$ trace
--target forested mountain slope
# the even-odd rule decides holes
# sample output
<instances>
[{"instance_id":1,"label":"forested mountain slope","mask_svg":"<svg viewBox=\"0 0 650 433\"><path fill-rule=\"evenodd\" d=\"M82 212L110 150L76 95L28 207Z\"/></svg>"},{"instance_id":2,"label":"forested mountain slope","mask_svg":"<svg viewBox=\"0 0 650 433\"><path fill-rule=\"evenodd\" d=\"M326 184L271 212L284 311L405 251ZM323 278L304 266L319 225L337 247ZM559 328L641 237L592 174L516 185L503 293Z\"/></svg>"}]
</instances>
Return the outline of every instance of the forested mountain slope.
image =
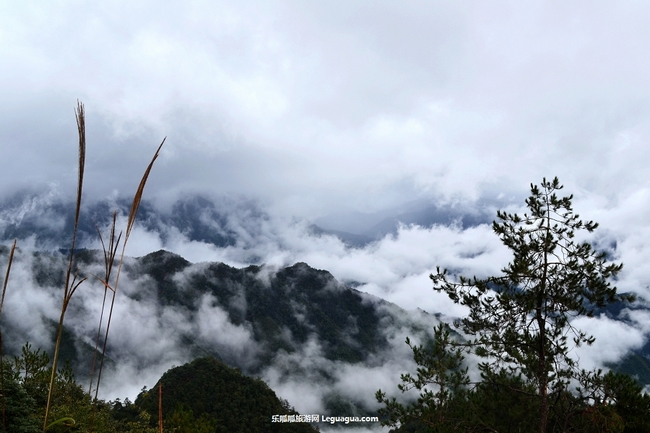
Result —
<instances>
[{"instance_id":1,"label":"forested mountain slope","mask_svg":"<svg viewBox=\"0 0 650 433\"><path fill-rule=\"evenodd\" d=\"M126 260L121 281L115 300L115 310L106 353L106 372L102 384L113 397L124 397L126 381L132 394L171 366L186 363L198 357L211 356L239 369L244 373L261 377L293 405L309 411L337 411L352 415L372 412L378 407L373 397L377 384L392 382L396 370L413 364L404 340L406 335L426 341L438 319L422 311L407 312L393 304L341 284L327 271L314 269L303 263L277 269L264 266L233 267L220 263L192 263L168 251L158 251L142 257ZM2 320L5 354L16 354L27 340L46 350L51 350L66 257L60 253L17 251ZM77 252L77 273L88 277L72 300L65 324L61 361L70 360L81 383L87 379L93 354L104 288L95 276L101 273L100 252L85 250ZM131 380L123 381L124 374L132 374ZM22 312L28 310L30 314L26 319ZM6 248L1 252L6 259Z\"/></svg>"}]
</instances>

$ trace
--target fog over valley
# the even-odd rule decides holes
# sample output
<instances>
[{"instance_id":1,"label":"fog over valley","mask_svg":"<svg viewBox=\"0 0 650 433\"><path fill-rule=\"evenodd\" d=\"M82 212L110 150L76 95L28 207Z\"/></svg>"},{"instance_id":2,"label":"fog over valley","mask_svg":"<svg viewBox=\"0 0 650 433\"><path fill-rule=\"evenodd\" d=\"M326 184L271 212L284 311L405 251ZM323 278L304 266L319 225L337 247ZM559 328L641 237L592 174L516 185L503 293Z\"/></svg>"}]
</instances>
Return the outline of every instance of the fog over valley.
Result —
<instances>
[{"instance_id":1,"label":"fog over valley","mask_svg":"<svg viewBox=\"0 0 650 433\"><path fill-rule=\"evenodd\" d=\"M26 341L50 352L61 306L66 251L70 248L78 174L77 100L85 105L87 150L77 248L81 275L89 277L73 296L65 319L67 350L82 380L94 343L104 290L96 275L103 273L99 230L106 240L114 210L119 231L126 228L133 194L158 145L166 139L149 177L129 240L106 354L108 367L99 392L104 399L135 398L143 386L153 386L164 371L205 355L216 356L247 374L259 377L300 412L373 412L379 407L373 394L380 388L396 394L400 374L416 368L405 337L427 343L436 324L467 316L469 310L432 289L430 274L443 267L453 276L497 276L513 257L492 229L498 210L524 214L531 185L557 176L580 218L600 223L592 234L577 234L624 268L613 282L620 292L638 296L634 304L613 306L571 323L595 336L595 344L574 349L570 355L586 369L636 365L644 385L650 384L650 177L650 82L648 78L650 4L643 3L537 2L402 2L200 1L181 3L118 0L110 3L48 2L5 2L0 19L0 149L4 163L0 175L0 269L4 269L12 241L18 245L0 318L5 352L16 354ZM469 357L470 374L477 376L477 359ZM367 431L389 431L376 425Z\"/></svg>"}]
</instances>

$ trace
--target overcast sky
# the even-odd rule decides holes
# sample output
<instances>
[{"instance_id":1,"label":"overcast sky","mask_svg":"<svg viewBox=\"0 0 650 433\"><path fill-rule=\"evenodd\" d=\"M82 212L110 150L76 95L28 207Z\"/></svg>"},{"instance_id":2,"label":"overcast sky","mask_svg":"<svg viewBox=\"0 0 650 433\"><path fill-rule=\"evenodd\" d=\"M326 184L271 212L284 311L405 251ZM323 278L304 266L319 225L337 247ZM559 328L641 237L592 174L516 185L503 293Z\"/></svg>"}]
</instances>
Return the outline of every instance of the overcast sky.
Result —
<instances>
[{"instance_id":1,"label":"overcast sky","mask_svg":"<svg viewBox=\"0 0 650 433\"><path fill-rule=\"evenodd\" d=\"M374 212L415 200L472 204L484 199L523 204L530 184L557 175L575 197L575 208L583 217L601 222L600 237L617 245L616 258L626 264L618 287L645 295L650 281L649 177L647 166L650 155L650 4L645 2L395 1L108 1L0 1L0 147L4 161L0 173L0 196L28 187L73 196L76 171L76 128L73 111L77 98L86 104L88 145L86 193L95 198L131 194L158 143L168 138L144 196L165 201L190 191L254 198L285 217L313 219L342 211ZM339 278L360 280L366 290L408 307L443 305L431 296L427 275L437 264L455 266L481 274L499 270L509 259L486 225L469 230L406 228L396 237L354 252L331 240L312 247L290 233L281 237L287 250L267 249L262 256L278 266L295 259L330 270ZM195 249L196 245L178 242L179 254L237 262L237 252ZM630 330L594 327L602 341L613 341ZM139 251L160 246L154 238ZM646 339L638 336L621 351ZM639 323L637 331L646 336L647 328ZM477 249L487 254L471 258Z\"/></svg>"},{"instance_id":2,"label":"overcast sky","mask_svg":"<svg viewBox=\"0 0 650 433\"><path fill-rule=\"evenodd\" d=\"M643 2L375 2L117 2L4 2L0 23L0 111L0 144L5 162L0 173L0 195L27 187L73 196L76 176L76 128L73 111L77 98L86 103L88 126L86 198L131 195L157 144L169 137L150 179L144 198L170 199L190 191L253 198L286 218L314 218L347 211L373 212L417 199L472 204L486 199L521 206L531 184L557 175L575 197L575 208L583 217L601 222L600 236L616 242L618 257L626 264L624 289L643 291L650 283L650 249L648 171L650 128L650 29L650 6ZM395 247L389 240L368 252L375 263L385 250L388 258L377 268L393 270L396 256L413 264L415 254L423 255L421 269L401 273L415 275L457 255L436 243L463 250L486 249L480 236L467 233L456 238L443 230L438 237L415 230ZM311 257L318 254L348 260L347 251L318 249L285 240L290 235L282 234L284 245L310 252L290 257L330 270L340 265ZM143 254L159 246L152 242L136 251ZM507 260L490 260L497 272Z\"/></svg>"},{"instance_id":3,"label":"overcast sky","mask_svg":"<svg viewBox=\"0 0 650 433\"><path fill-rule=\"evenodd\" d=\"M5 162L0 178L3 192L21 184L51 186L74 191L76 132L73 110L77 98L86 104L88 124L88 194L131 193L157 144L167 135L168 141L150 182L149 196L198 189L259 197L295 214L316 217L335 210L375 210L414 198L442 197L463 200L526 193L529 183L557 175L574 192L601 196L600 207L618 206L630 199L645 201L650 106L648 5L643 2L352 2L348 1L200 2L4 2L0 25L0 144Z\"/></svg>"}]
</instances>

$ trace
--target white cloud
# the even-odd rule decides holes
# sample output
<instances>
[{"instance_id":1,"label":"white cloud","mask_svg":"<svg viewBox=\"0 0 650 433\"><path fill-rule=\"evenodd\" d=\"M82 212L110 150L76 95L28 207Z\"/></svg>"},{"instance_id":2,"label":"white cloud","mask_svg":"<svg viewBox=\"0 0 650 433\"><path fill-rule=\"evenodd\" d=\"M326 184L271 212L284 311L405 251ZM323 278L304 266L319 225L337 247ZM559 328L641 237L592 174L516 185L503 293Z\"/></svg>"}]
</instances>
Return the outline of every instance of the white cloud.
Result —
<instances>
[{"instance_id":1,"label":"white cloud","mask_svg":"<svg viewBox=\"0 0 650 433\"><path fill-rule=\"evenodd\" d=\"M0 198L26 187L65 197L74 195L76 176L76 128L72 110L78 97L86 103L88 148L85 197L97 198L132 195L157 143L169 136L144 194L164 204L193 191L258 200L271 216L245 227L246 214L237 214L230 223L237 236L238 244L223 249L188 239L176 230L156 234L136 226L127 252L135 257L165 247L195 262L217 260L239 266L257 260L273 269L300 261L332 272L338 279L363 283L359 288L403 306L458 316L463 310L432 290L428 275L437 265L477 277L497 273L511 258L487 224L472 228L403 226L397 234L359 249L350 249L332 236L308 236L306 220L353 211L372 216L415 200L461 204L470 210L489 200L519 213L530 184L557 175L575 197L575 210L585 218L600 221L599 237L625 265L616 286L650 298L648 199L647 167L650 133L647 74L650 7L641 2L591 4L574 0L557 5L506 1L461 5L440 3L261 2L205 1L162 4L145 0L134 2L17 2L8 4L0 19L0 93L4 95L0 116L0 149L6 162L0 176ZM604 319L591 323L600 340L613 345L610 352L587 349L580 356L595 365L636 346L648 331L640 319L628 329ZM134 348L152 335L144 323L154 310L119 300L118 307L135 318L122 326L142 326L142 336L124 339L124 348ZM10 289L4 314L18 314L25 305ZM34 295L42 312L52 311L56 295ZM43 214L39 221L58 228L60 221ZM97 308L83 292L84 306L89 315ZM164 338L177 339L178 331L163 329ZM34 339L44 325L30 322ZM0 215L5 223L22 215Z\"/></svg>"},{"instance_id":2,"label":"white cloud","mask_svg":"<svg viewBox=\"0 0 650 433\"><path fill-rule=\"evenodd\" d=\"M256 348L252 338L252 330L244 325L235 325L231 322L227 312L219 306L216 298L209 294L206 294L202 297L196 318L197 336L208 345L216 348L219 352L226 351L225 356L239 360L254 357Z\"/></svg>"},{"instance_id":3,"label":"white cloud","mask_svg":"<svg viewBox=\"0 0 650 433\"><path fill-rule=\"evenodd\" d=\"M643 4L590 7L575 1L561 9L504 2L467 8L437 3L406 6L392 3L318 6L289 2L274 3L195 2L165 6L142 1L77 7L73 2L12 7L2 20L5 36L0 45L6 61L0 71L13 110L0 115L7 126L1 140L10 145L15 164L5 176L28 172L34 182L59 181L69 187L73 172L75 132L71 109L77 96L87 102L89 123L89 171L97 174L92 191L131 190L157 142L166 134L170 138L152 178L152 192L160 194L191 188L262 196L298 214L322 214L335 207L363 209L393 205L406 198L443 195L475 198L558 173L568 182L593 190L612 190L612 183L633 190L644 183L641 153L648 135L645 69L645 18L650 12ZM26 135L32 122L39 122L39 131ZM68 145L70 153L58 151Z\"/></svg>"},{"instance_id":4,"label":"white cloud","mask_svg":"<svg viewBox=\"0 0 650 433\"><path fill-rule=\"evenodd\" d=\"M581 330L596 338L594 344L590 346L584 345L575 349L574 353L576 358L580 363L580 367L588 370L598 368L602 368L605 363L614 363L630 352L631 350L640 348L646 340L643 331L636 327L631 326L621 322L612 320L605 317L593 318L582 317L572 321L572 325Z\"/></svg>"}]
</instances>

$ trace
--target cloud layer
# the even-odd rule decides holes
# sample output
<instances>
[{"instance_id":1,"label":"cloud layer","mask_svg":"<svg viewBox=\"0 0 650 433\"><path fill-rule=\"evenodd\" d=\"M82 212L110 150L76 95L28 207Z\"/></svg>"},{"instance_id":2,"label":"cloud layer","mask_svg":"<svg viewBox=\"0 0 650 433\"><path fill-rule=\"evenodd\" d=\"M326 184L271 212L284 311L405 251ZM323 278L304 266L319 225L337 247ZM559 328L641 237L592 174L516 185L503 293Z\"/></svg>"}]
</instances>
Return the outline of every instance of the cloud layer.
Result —
<instances>
[{"instance_id":1,"label":"cloud layer","mask_svg":"<svg viewBox=\"0 0 650 433\"><path fill-rule=\"evenodd\" d=\"M74 180L75 127L72 111L76 97L86 102L88 111L89 167L88 187L102 198L116 189L125 194L134 189L147 160L164 135L169 141L151 181L151 193L164 196L192 189L260 197L289 213L313 217L337 210L377 210L419 197L473 200L482 196L521 194L529 182L557 174L571 187L604 196L611 205L647 189L644 166L649 128L647 94L647 20L650 9L642 3L597 6L576 1L559 8L543 2L525 5L514 2L451 4L440 2L406 5L388 2L308 4L288 1L274 3L198 2L159 5L146 1L81 6L71 2L9 5L2 23L0 82L6 102L0 116L2 154L13 163L1 175L5 192L20 184L58 184L68 189Z\"/></svg>"},{"instance_id":2,"label":"cloud layer","mask_svg":"<svg viewBox=\"0 0 650 433\"><path fill-rule=\"evenodd\" d=\"M595 3L575 0L563 3L496 1L398 3L392 2L268 2L198 1L175 4L146 1L84 4L75 1L8 3L0 19L0 149L6 162L0 174L0 198L6 199L27 188L45 203L71 197L75 192L77 139L73 111L77 98L86 103L88 144L86 198L114 200L132 194L155 148L165 135L168 139L144 194L163 210L188 193L256 201L268 218L253 219L244 211L228 222L237 240L233 245L219 248L187 237L179 228L136 226L128 253L136 257L164 247L196 262L219 260L236 266L259 261L278 267L301 261L332 272L337 278L410 309L417 307L454 316L464 312L430 289L428 274L440 266L479 276L498 272L511 258L487 225L402 226L397 233L358 249L350 248L332 236L313 234L308 228L313 221L358 233L416 203L484 211L484 204L520 213L530 184L558 174L580 215L602 224L592 240L625 265L616 286L650 299L650 224L650 186L646 167L650 149L650 85L647 80L650 7L643 2ZM647 339L646 318L635 317L633 331L605 320L587 324L602 342L621 342L617 355ZM11 213L0 214L3 224L40 211L44 203L31 201ZM40 218L54 231L63 225L57 213ZM50 295L37 297L44 312L54 301ZM583 354L595 363L606 361L597 350ZM22 245L44 247L34 237ZM45 325L29 323L33 330Z\"/></svg>"}]
</instances>

